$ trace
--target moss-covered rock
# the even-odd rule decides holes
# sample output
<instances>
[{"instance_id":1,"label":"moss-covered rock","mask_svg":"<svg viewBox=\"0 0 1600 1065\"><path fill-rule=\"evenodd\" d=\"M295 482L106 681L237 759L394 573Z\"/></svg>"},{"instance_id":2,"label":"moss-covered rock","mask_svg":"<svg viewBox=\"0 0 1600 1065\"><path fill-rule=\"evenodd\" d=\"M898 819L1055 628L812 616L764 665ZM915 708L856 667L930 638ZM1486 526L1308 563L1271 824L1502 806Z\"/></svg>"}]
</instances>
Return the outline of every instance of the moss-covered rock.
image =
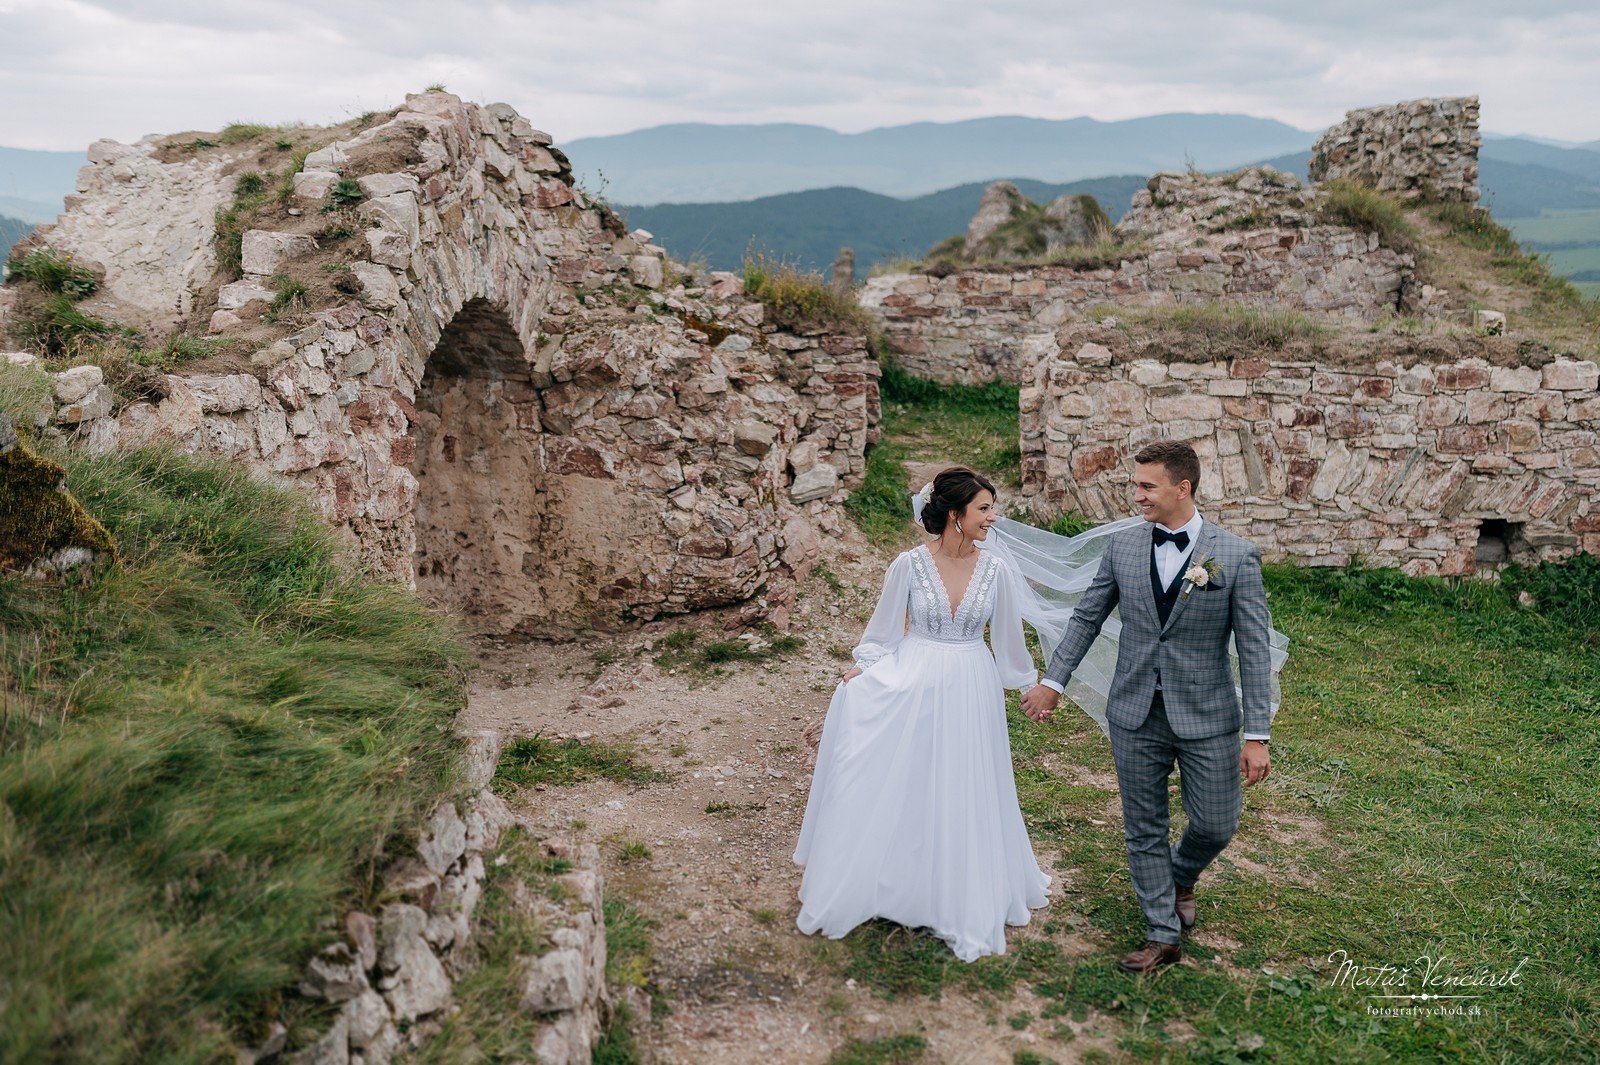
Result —
<instances>
[{"instance_id":1,"label":"moss-covered rock","mask_svg":"<svg viewBox=\"0 0 1600 1065\"><path fill-rule=\"evenodd\" d=\"M1000 181L988 186L979 208L969 224L965 238L953 237L930 250L926 262L932 270L978 264L1032 263L1037 264L1061 262L1065 265L1081 266L1087 250L1096 261L1105 258L1108 246L1114 244L1112 222L1091 194L1066 194L1046 204L1033 203L1010 182Z\"/></svg>"},{"instance_id":2,"label":"moss-covered rock","mask_svg":"<svg viewBox=\"0 0 1600 1065\"><path fill-rule=\"evenodd\" d=\"M63 467L33 451L20 439L0 454L0 571L21 570L36 566L63 571L102 555L115 555L115 546L108 532L65 490ZM12 438L10 419L0 415L5 430L0 437Z\"/></svg>"}]
</instances>

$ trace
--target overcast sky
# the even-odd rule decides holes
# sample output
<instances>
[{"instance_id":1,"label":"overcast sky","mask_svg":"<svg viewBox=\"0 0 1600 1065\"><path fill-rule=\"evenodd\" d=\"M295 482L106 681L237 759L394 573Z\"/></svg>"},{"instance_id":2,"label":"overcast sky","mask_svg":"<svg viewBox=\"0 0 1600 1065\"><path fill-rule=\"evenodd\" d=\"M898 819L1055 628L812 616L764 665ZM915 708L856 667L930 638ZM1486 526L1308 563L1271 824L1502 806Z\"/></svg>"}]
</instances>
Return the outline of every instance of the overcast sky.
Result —
<instances>
[{"instance_id":1,"label":"overcast sky","mask_svg":"<svg viewBox=\"0 0 1600 1065\"><path fill-rule=\"evenodd\" d=\"M478 102L506 101L563 142L672 122L808 122L849 132L919 120L944 121L1005 114L1111 120L1173 111L1232 112L1275 118L1304 129L1322 129L1354 107L1424 96L1480 94L1484 129L1576 141L1600 138L1600 6L1591 2L1344 0L1319 3L1182 0L1082 3L1040 0L391 0L0 0L0 146L78 150L100 136L132 141L145 133L216 129L231 121L327 123L390 106L433 82Z\"/></svg>"}]
</instances>

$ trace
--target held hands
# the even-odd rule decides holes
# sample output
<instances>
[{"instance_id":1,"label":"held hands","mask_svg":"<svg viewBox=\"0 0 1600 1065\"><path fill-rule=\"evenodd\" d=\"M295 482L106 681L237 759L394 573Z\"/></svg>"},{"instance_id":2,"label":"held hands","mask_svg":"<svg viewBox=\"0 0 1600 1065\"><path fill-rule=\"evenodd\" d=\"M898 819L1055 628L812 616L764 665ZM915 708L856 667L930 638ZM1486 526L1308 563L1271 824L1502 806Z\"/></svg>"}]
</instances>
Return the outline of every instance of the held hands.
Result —
<instances>
[{"instance_id":1,"label":"held hands","mask_svg":"<svg viewBox=\"0 0 1600 1065\"><path fill-rule=\"evenodd\" d=\"M1255 740L1248 740L1243 743L1240 759L1240 770L1244 777L1244 786L1249 787L1266 779L1270 769L1270 757L1267 743Z\"/></svg>"},{"instance_id":2,"label":"held hands","mask_svg":"<svg viewBox=\"0 0 1600 1065\"><path fill-rule=\"evenodd\" d=\"M1041 684L1033 687L1021 696L1021 706L1030 720L1040 722L1050 717L1056 708L1059 698L1059 693L1047 686Z\"/></svg>"}]
</instances>

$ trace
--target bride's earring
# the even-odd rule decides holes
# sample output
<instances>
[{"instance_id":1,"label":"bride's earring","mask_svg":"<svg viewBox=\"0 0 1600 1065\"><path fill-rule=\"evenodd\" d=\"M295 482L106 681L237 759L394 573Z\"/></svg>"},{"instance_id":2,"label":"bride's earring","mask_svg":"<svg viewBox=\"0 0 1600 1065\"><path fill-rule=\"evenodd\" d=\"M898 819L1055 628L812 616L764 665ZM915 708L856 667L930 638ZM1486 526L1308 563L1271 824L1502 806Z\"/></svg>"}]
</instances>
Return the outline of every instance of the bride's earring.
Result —
<instances>
[{"instance_id":1,"label":"bride's earring","mask_svg":"<svg viewBox=\"0 0 1600 1065\"><path fill-rule=\"evenodd\" d=\"M964 531L958 519L955 523L957 530L960 535L964 536Z\"/></svg>"}]
</instances>

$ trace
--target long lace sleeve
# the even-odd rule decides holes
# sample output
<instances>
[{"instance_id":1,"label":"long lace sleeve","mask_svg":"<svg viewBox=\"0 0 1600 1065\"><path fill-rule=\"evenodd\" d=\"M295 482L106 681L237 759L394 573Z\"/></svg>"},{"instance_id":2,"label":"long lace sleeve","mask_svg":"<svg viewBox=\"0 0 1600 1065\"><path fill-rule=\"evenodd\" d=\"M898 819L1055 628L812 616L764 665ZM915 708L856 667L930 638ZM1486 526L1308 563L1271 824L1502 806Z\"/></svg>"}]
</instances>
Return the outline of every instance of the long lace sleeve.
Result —
<instances>
[{"instance_id":1,"label":"long lace sleeve","mask_svg":"<svg viewBox=\"0 0 1600 1065\"><path fill-rule=\"evenodd\" d=\"M864 670L893 650L905 636L912 580L908 555L902 554L896 558L887 571L883 591L860 642L854 650L855 665Z\"/></svg>"},{"instance_id":2,"label":"long lace sleeve","mask_svg":"<svg viewBox=\"0 0 1600 1065\"><path fill-rule=\"evenodd\" d=\"M1016 583L1020 578L1010 567L997 558L994 563L999 566L1000 572L995 582L995 603L990 625L990 640L1002 686L1012 689L1026 689L1037 683L1038 673L1031 655L1027 648L1022 625L1021 596Z\"/></svg>"}]
</instances>

